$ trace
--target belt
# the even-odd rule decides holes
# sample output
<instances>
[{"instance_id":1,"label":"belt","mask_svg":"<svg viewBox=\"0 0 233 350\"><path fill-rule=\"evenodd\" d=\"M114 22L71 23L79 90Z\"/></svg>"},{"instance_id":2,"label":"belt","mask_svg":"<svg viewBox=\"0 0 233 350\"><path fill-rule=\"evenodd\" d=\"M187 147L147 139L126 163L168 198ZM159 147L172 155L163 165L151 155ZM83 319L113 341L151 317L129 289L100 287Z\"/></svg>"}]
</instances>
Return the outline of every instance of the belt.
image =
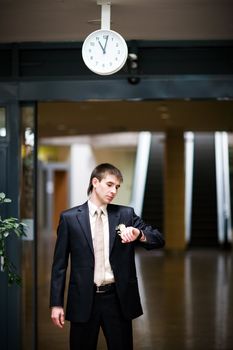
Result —
<instances>
[{"instance_id":1,"label":"belt","mask_svg":"<svg viewBox=\"0 0 233 350\"><path fill-rule=\"evenodd\" d=\"M113 293L115 290L115 283L111 283L111 284L102 285L100 286L94 285L94 289L95 293L100 293L104 294L109 293Z\"/></svg>"}]
</instances>

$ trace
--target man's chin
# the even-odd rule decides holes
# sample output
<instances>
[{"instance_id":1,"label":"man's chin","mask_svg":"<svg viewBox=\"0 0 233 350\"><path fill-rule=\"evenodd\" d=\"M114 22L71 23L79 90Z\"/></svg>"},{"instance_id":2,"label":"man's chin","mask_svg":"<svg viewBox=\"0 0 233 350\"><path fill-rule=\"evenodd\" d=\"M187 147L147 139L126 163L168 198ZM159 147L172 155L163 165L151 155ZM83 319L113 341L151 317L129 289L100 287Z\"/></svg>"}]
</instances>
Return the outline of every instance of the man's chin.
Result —
<instances>
[{"instance_id":1,"label":"man's chin","mask_svg":"<svg viewBox=\"0 0 233 350\"><path fill-rule=\"evenodd\" d=\"M112 202L114 198L111 198L107 197L106 200L106 204L108 204Z\"/></svg>"}]
</instances>

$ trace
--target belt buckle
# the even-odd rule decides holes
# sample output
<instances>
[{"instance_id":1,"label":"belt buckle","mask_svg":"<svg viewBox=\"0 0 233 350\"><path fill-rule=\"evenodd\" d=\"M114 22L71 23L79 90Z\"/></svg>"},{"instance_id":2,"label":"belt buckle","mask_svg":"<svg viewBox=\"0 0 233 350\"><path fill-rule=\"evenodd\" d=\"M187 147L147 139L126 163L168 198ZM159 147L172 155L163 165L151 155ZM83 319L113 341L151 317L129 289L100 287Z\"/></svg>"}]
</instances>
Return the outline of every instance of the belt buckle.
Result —
<instances>
[{"instance_id":1,"label":"belt buckle","mask_svg":"<svg viewBox=\"0 0 233 350\"><path fill-rule=\"evenodd\" d=\"M105 293L105 291L104 290L100 290L100 287L102 286L96 286L96 293Z\"/></svg>"}]
</instances>

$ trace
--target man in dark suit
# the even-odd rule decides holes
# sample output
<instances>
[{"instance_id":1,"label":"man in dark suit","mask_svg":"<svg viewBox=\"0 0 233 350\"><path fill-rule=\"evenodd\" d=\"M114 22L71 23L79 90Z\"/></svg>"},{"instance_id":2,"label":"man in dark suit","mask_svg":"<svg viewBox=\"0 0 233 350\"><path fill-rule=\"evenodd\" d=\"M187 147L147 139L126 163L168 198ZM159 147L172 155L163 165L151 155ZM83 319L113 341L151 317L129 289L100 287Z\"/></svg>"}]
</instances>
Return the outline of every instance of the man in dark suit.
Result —
<instances>
[{"instance_id":1,"label":"man in dark suit","mask_svg":"<svg viewBox=\"0 0 233 350\"><path fill-rule=\"evenodd\" d=\"M89 198L86 203L67 210L61 213L52 269L51 282L51 294L50 303L52 320L55 325L62 328L66 319L70 321L70 350L96 350L99 331L101 326L107 342L108 350L133 350L132 320L142 314L142 310L138 287L135 262L135 247L138 243L147 249L160 248L164 246L164 238L159 231L144 223L142 219L135 214L133 208L125 206L110 204L115 197L123 179L121 172L113 165L106 163L97 166L91 174L88 192ZM67 266L70 257L70 274L65 318L64 314L64 296ZM96 218L96 211L100 212Z\"/></svg>"}]
</instances>

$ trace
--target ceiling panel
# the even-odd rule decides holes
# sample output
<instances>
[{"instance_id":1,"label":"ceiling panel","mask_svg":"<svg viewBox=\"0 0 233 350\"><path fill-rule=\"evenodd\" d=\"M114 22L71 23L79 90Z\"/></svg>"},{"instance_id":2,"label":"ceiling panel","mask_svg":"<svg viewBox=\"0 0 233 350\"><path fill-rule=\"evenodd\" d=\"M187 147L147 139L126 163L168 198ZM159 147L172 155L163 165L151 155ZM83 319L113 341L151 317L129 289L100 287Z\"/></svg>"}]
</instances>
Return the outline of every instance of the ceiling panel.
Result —
<instances>
[{"instance_id":1,"label":"ceiling panel","mask_svg":"<svg viewBox=\"0 0 233 350\"><path fill-rule=\"evenodd\" d=\"M233 0L142 0L112 0L111 11L112 29L118 31L128 40L132 39L149 40L186 40L233 39L233 23L232 19L233 7ZM100 21L101 9L95 0L23 0L0 0L1 9L0 14L0 42L48 41L83 41L86 36L92 31L100 28Z\"/></svg>"},{"instance_id":2,"label":"ceiling panel","mask_svg":"<svg viewBox=\"0 0 233 350\"><path fill-rule=\"evenodd\" d=\"M39 137L64 136L71 136L93 134L115 133L120 132L153 131L166 131L171 130L194 131L233 131L233 101L200 101L169 100L165 101L117 101L73 102L51 102L39 103L38 109L39 133Z\"/></svg>"}]
</instances>

